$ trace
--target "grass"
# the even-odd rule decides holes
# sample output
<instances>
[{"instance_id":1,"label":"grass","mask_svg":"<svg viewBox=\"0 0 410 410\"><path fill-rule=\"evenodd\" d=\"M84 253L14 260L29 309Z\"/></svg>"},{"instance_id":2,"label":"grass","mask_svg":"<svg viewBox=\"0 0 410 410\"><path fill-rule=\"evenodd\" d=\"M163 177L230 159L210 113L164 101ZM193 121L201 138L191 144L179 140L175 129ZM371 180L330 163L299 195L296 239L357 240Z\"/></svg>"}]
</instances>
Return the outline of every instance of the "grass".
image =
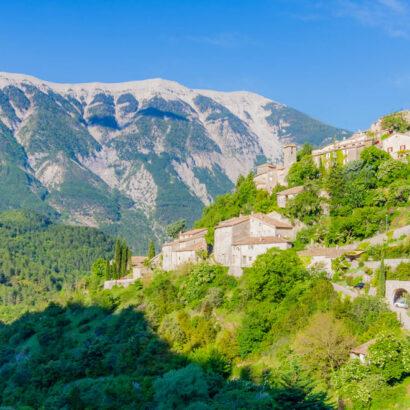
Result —
<instances>
[{"instance_id":1,"label":"grass","mask_svg":"<svg viewBox=\"0 0 410 410\"><path fill-rule=\"evenodd\" d=\"M404 410L410 408L410 377L407 377L403 382L395 386L381 391L377 393L375 398L372 404L371 409L380 410L395 409Z\"/></svg>"}]
</instances>

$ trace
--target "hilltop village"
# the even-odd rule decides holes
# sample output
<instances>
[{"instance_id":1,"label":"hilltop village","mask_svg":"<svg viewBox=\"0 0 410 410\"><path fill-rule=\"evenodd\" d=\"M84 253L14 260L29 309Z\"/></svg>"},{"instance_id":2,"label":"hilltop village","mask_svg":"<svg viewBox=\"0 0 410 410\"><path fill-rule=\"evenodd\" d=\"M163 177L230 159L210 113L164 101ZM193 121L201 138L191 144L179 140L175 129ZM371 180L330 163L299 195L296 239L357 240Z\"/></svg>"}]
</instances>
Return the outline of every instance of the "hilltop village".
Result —
<instances>
[{"instance_id":1,"label":"hilltop village","mask_svg":"<svg viewBox=\"0 0 410 410\"><path fill-rule=\"evenodd\" d=\"M198 228L180 233L178 238L163 244L161 252L152 260L152 264L168 271L173 270L184 263L200 261L206 255L216 262L229 268L229 273L240 277L243 267L250 267L257 257L272 248L283 249L291 248L297 233L306 226L299 221L289 219L282 213L275 211L269 213L253 212L222 221L214 228L214 241L212 247L206 242L207 228ZM410 131L403 132L399 129L383 127L383 119L379 119L366 131L358 131L349 138L333 142L319 149L314 149L311 153L314 163L319 170L325 170L335 165L344 166L360 159L360 154L365 148L373 147L388 153L396 160L405 161L410 151ZM283 188L276 192L277 207L284 209L287 202L303 192L304 186L293 186L287 189L288 183L287 177L290 169L297 161L297 145L288 144L283 147L283 164L274 165L267 163L257 166L253 180L257 189L271 194L279 187ZM134 278L108 282L105 287L130 283L149 270L134 266ZM320 189L318 196L328 201L329 196L325 189ZM410 111L402 111L401 116L403 120L410 122ZM322 204L323 213L328 214L328 205ZM325 261L326 252L322 252ZM317 256L319 250L315 250Z\"/></svg>"}]
</instances>

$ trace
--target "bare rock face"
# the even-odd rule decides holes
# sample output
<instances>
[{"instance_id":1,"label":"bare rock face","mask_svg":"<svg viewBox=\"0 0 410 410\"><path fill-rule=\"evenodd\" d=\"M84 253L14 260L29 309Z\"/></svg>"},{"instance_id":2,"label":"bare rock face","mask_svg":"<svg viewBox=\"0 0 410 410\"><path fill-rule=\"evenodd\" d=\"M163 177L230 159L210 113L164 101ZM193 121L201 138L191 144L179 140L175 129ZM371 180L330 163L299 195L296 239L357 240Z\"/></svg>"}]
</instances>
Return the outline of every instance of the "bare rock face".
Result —
<instances>
[{"instance_id":1,"label":"bare rock face","mask_svg":"<svg viewBox=\"0 0 410 410\"><path fill-rule=\"evenodd\" d=\"M165 225L177 219L185 218L189 225L200 216L203 206L209 204L216 196L231 190L239 174L246 174L263 161L280 162L282 154L282 145L291 142L298 144L308 141L318 144L328 136L349 136L348 132L334 128L283 105L256 94L245 92L228 93L205 90L192 90L174 82L157 79L115 84L54 84L24 75L0 73L0 210L24 206L54 215L69 223L97 226L112 234L125 236L137 252L145 250L151 237L163 238Z\"/></svg>"}]
</instances>

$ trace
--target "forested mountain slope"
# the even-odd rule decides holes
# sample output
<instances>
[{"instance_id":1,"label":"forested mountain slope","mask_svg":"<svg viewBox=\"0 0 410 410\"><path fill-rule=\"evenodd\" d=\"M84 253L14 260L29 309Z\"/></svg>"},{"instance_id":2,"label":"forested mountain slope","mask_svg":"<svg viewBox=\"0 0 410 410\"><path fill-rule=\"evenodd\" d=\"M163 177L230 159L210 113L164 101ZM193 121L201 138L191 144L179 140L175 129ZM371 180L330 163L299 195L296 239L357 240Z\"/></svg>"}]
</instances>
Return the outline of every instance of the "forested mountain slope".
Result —
<instances>
[{"instance_id":1,"label":"forested mountain slope","mask_svg":"<svg viewBox=\"0 0 410 410\"><path fill-rule=\"evenodd\" d=\"M185 218L189 225L199 217L202 207L208 204L218 195L230 191L239 174L246 174L257 164L267 160L275 162L281 158L283 144L291 142L299 144L305 141L317 144L330 137L349 136L348 132L327 125L293 109L253 93L245 92L228 93L189 89L177 83L158 79L117 84L57 84L45 82L29 76L0 73L0 210L26 208L37 210L69 223L99 227L108 233L124 235L135 251L145 250L151 235L162 238L165 225L179 218Z\"/></svg>"},{"instance_id":2,"label":"forested mountain slope","mask_svg":"<svg viewBox=\"0 0 410 410\"><path fill-rule=\"evenodd\" d=\"M37 309L42 303L47 302L60 291L71 291L88 274L91 264L98 258L112 257L113 242L111 238L96 228L67 226L54 224L44 216L28 211L8 211L0 214L0 320L6 320L14 310L23 310L36 306Z\"/></svg>"}]
</instances>

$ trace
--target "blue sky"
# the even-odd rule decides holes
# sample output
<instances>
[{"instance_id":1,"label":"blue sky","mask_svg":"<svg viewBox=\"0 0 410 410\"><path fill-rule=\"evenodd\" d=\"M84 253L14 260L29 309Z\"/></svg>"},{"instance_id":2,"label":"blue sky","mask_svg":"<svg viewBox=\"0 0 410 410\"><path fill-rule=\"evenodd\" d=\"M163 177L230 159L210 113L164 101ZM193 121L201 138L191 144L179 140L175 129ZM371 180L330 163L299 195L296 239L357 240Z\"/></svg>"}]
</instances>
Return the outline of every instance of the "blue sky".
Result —
<instances>
[{"instance_id":1,"label":"blue sky","mask_svg":"<svg viewBox=\"0 0 410 410\"><path fill-rule=\"evenodd\" d=\"M0 0L0 71L24 73L54 82L116 82L159 77L177 81L190 88L206 88L224 91L249 90L298 109L330 124L353 130L366 128L381 115L403 108L410 108L410 0L327 0L322 1L284 0L217 0L173 1L79 0Z\"/></svg>"}]
</instances>

